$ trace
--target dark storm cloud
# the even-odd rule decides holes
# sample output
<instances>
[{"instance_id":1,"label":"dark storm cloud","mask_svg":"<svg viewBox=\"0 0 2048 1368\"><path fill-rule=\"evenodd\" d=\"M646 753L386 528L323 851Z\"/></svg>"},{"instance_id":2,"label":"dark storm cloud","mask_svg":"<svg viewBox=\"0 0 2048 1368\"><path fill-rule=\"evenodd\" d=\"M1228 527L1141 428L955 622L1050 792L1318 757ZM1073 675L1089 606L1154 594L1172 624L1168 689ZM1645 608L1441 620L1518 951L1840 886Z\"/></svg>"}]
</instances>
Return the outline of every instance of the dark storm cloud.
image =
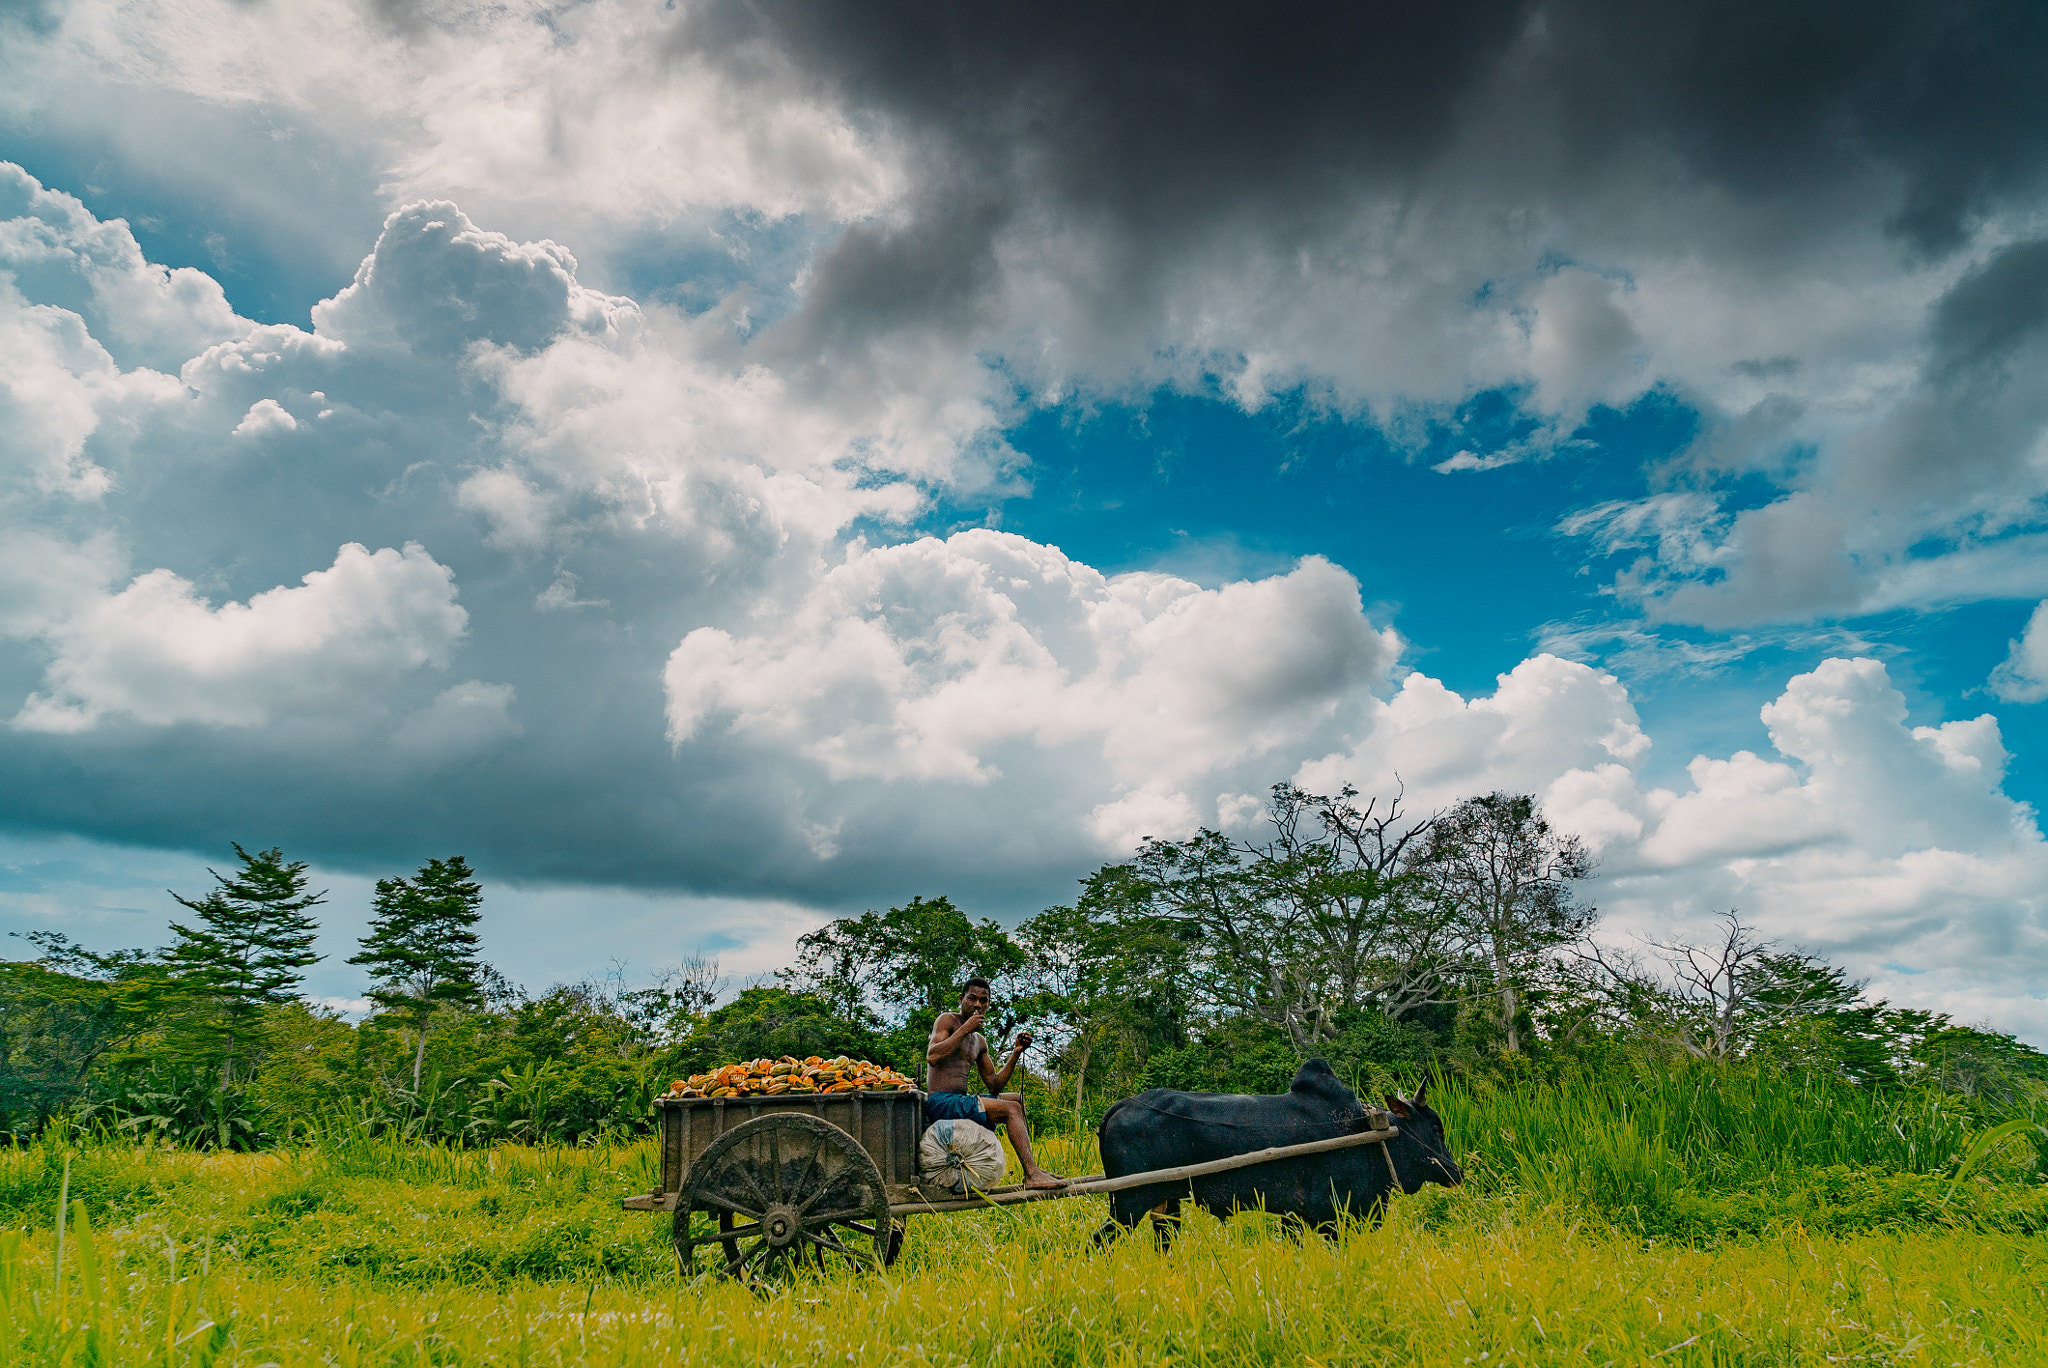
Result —
<instances>
[{"instance_id":1,"label":"dark storm cloud","mask_svg":"<svg viewBox=\"0 0 2048 1368\"><path fill-rule=\"evenodd\" d=\"M2004 246L1950 289L1933 308L1929 329L1931 355L1918 384L1885 421L1851 439L1841 480L1844 490L1862 493L1872 505L1918 505L1929 499L1969 509L1974 500L2001 501L2023 485L2048 414L2048 395L2038 381L2048 357L2048 239Z\"/></svg>"},{"instance_id":2,"label":"dark storm cloud","mask_svg":"<svg viewBox=\"0 0 2048 1368\"><path fill-rule=\"evenodd\" d=\"M1414 166L1450 129L1463 92L1497 63L1524 22L1520 3L1460 0L1433 6L997 5L894 4L866 8L714 6L695 21L692 36L712 50L743 51L753 42L774 42L857 108L937 142L961 164L995 179L1017 176L1071 202L1163 228L1245 197L1311 199L1328 176Z\"/></svg>"},{"instance_id":3,"label":"dark storm cloud","mask_svg":"<svg viewBox=\"0 0 2048 1368\"><path fill-rule=\"evenodd\" d=\"M1098 236L1119 289L1090 303L1101 314L1145 308L1144 291L1190 245L1234 234L1282 251L1311 242L1368 196L1398 214L1424 180L1489 178L1465 189L1479 211L1511 215L1528 204L1560 203L1657 155L1793 234L1813 220L1867 212L1867 196L1844 189L1887 178L1887 228L1922 254L1955 249L1980 217L2043 186L2048 8L2037 4L1551 4L1472 0L1441 5L714 5L689 20L682 41L746 71L772 49L870 124L908 143L921 176L902 219L854 228L822 263L803 346L826 345L846 330L914 321L950 329L971 325L996 277L1001 233L1066 228ZM1494 156L1449 162L1468 134L1486 142Z\"/></svg>"},{"instance_id":4,"label":"dark storm cloud","mask_svg":"<svg viewBox=\"0 0 2048 1368\"><path fill-rule=\"evenodd\" d=\"M1933 326L1940 369L1952 371L2005 360L2024 341L2048 324L2048 238L2009 246L1957 285L1939 304Z\"/></svg>"}]
</instances>

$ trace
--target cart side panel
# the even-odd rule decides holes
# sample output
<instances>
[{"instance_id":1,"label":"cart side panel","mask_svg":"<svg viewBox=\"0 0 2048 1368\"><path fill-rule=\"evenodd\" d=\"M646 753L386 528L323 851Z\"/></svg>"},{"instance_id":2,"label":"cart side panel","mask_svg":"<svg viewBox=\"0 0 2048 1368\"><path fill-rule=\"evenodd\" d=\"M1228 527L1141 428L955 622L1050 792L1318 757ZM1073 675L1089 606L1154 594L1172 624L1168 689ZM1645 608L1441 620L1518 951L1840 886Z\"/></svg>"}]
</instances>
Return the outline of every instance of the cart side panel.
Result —
<instances>
[{"instance_id":1,"label":"cart side panel","mask_svg":"<svg viewBox=\"0 0 2048 1368\"><path fill-rule=\"evenodd\" d=\"M908 1184L916 1180L918 1165L918 1147L923 1134L923 1092L898 1093L886 1117L886 1148L890 1170L886 1181Z\"/></svg>"},{"instance_id":2,"label":"cart side panel","mask_svg":"<svg viewBox=\"0 0 2048 1368\"><path fill-rule=\"evenodd\" d=\"M921 1132L917 1120L921 1105L921 1093L899 1092L855 1096L846 1125L873 1159L887 1184L904 1184L914 1180L916 1162L916 1144Z\"/></svg>"},{"instance_id":3,"label":"cart side panel","mask_svg":"<svg viewBox=\"0 0 2048 1368\"><path fill-rule=\"evenodd\" d=\"M661 1173L663 1192L676 1193L687 1183L690 1166L717 1137L732 1128L770 1113L798 1113L816 1116L846 1130L874 1160L886 1184L907 1184L915 1181L917 1148L923 1129L923 1094L909 1091L837 1094L803 1097L690 1099L665 1097L657 1101L661 1122Z\"/></svg>"},{"instance_id":4,"label":"cart side panel","mask_svg":"<svg viewBox=\"0 0 2048 1368\"><path fill-rule=\"evenodd\" d=\"M690 1159L709 1141L699 1136L709 1119L700 1109L668 1105L664 1098L657 1103L660 1118L661 1148L661 1185L665 1194L679 1191L686 1177Z\"/></svg>"}]
</instances>

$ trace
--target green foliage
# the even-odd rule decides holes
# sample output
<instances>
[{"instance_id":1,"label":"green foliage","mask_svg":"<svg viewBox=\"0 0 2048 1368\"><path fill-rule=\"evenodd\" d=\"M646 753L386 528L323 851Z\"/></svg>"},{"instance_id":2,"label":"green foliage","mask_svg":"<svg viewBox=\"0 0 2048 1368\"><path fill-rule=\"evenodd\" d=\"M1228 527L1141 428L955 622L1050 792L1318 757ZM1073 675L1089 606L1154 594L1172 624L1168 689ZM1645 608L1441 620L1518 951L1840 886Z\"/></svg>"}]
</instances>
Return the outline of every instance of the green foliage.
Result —
<instances>
[{"instance_id":1,"label":"green foliage","mask_svg":"<svg viewBox=\"0 0 2048 1368\"><path fill-rule=\"evenodd\" d=\"M482 1001L480 942L474 928L481 916L482 889L461 855L448 860L430 859L411 882L401 877L377 881L371 924L360 953L347 962L367 968L373 979L367 995L382 1009L407 1021L416 1036L412 1084L417 1089L424 1059L428 1027L437 1005L476 1006Z\"/></svg>"},{"instance_id":2,"label":"green foliage","mask_svg":"<svg viewBox=\"0 0 2048 1368\"><path fill-rule=\"evenodd\" d=\"M1206 1092L1241 1093L1276 1093L1285 1091L1297 1071L1300 1062L1283 1028L1248 1018L1235 1018L1219 1024L1216 1029L1184 1047L1162 1051L1153 1057L1140 1080L1143 1086Z\"/></svg>"},{"instance_id":3,"label":"green foliage","mask_svg":"<svg viewBox=\"0 0 2048 1368\"><path fill-rule=\"evenodd\" d=\"M1431 1096L1466 1167L1471 1189L1594 1214L1645 1234L1696 1237L1743 1233L1795 1222L1835 1229L1870 1228L1892 1218L1932 1219L1971 1150L1975 1122L1966 1100L1931 1087L1880 1090L1825 1071L1789 1071L1767 1061L1637 1061L1625 1068L1565 1068L1555 1079L1525 1078L1512 1084L1450 1077L1432 1085ZM2009 1196L1998 1209L2005 1228L2048 1229L2048 1192L2029 1142L2009 1130L1999 1141L1998 1176Z\"/></svg>"},{"instance_id":4,"label":"green foliage","mask_svg":"<svg viewBox=\"0 0 2048 1368\"><path fill-rule=\"evenodd\" d=\"M1053 907L1021 926L1018 936L1029 952L1017 1011L1035 1027L1047 1027L1054 1036L1051 1061L1058 1072L1066 1106L1082 1119L1097 1118L1119 1097L1137 1089L1156 1055L1184 1046L1193 1009L1188 997L1184 944L1142 916L1147 886L1129 866L1107 866L1085 882L1083 896L1074 907Z\"/></svg>"},{"instance_id":5,"label":"green foliage","mask_svg":"<svg viewBox=\"0 0 2048 1368\"><path fill-rule=\"evenodd\" d=\"M287 862L278 848L251 854L238 844L233 845L243 867L231 877L209 869L219 886L197 901L174 893L170 896L196 914L195 925L171 924L176 941L164 954L175 983L194 1010L182 1023L206 1041L204 1048L218 1063L224 1082L233 1082L236 1059L260 1047L262 1009L292 1001L305 969L321 958L312 950L317 928L309 910L323 902L325 895L306 893L305 862Z\"/></svg>"},{"instance_id":6,"label":"green foliage","mask_svg":"<svg viewBox=\"0 0 2048 1368\"><path fill-rule=\"evenodd\" d=\"M927 1023L957 1003L963 981L977 975L998 983L1022 968L1024 953L1002 928L988 918L975 923L943 896L929 900L915 895L907 905L836 920L797 941L798 963L780 975L793 988L825 999L839 1016L854 1020L871 1012L892 1027L920 1017Z\"/></svg>"},{"instance_id":7,"label":"green foliage","mask_svg":"<svg viewBox=\"0 0 2048 1368\"><path fill-rule=\"evenodd\" d=\"M82 1122L102 1122L141 1138L199 1149L249 1150L262 1146L269 1138L261 1128L261 1115L245 1086L225 1080L211 1069L168 1064L120 1077L107 1091L79 1111Z\"/></svg>"},{"instance_id":8,"label":"green foliage","mask_svg":"<svg viewBox=\"0 0 2048 1368\"><path fill-rule=\"evenodd\" d=\"M1428 886L1435 909L1470 955L1492 1001L1499 1043L1510 1054L1519 1053L1527 1023L1526 987L1553 951L1582 939L1592 924L1593 912L1578 905L1573 886L1592 872L1594 864L1580 837L1553 830L1531 796L1497 792L1466 799L1432 824L1416 863L1417 876Z\"/></svg>"},{"instance_id":9,"label":"green foliage","mask_svg":"<svg viewBox=\"0 0 2048 1368\"><path fill-rule=\"evenodd\" d=\"M34 1134L55 1114L82 1095L94 1070L158 1026L167 992L162 967L138 950L94 955L56 933L32 933L26 938L44 952L36 962L0 962L0 1139Z\"/></svg>"},{"instance_id":10,"label":"green foliage","mask_svg":"<svg viewBox=\"0 0 2048 1368\"><path fill-rule=\"evenodd\" d=\"M281 1140L292 1138L294 1128L332 1108L337 1099L361 1088L366 1075L356 1028L336 1012L297 1001L270 1009L264 1018L268 1051L244 1084L244 1093L261 1118L261 1129Z\"/></svg>"},{"instance_id":11,"label":"green foliage","mask_svg":"<svg viewBox=\"0 0 2048 1368\"><path fill-rule=\"evenodd\" d=\"M1286 1092L1301 1063L1284 1030L1270 1024L1239 1016L1226 1020L1189 1045L1155 1054L1140 1080L1141 1086L1212 1092L1267 1094ZM1431 1048L1422 1031L1377 1011L1351 1011L1338 1018L1334 1035L1325 1042L1320 1053L1346 1082L1368 1100L1393 1091L1411 1091L1424 1074Z\"/></svg>"},{"instance_id":12,"label":"green foliage","mask_svg":"<svg viewBox=\"0 0 2048 1368\"><path fill-rule=\"evenodd\" d=\"M836 920L799 939L797 964L778 973L786 987L827 1004L829 1015L845 1023L867 1025L873 1032L870 1057L908 1070L921 1067L926 1041L938 1015L956 1006L962 985L969 977L982 976L993 983L989 1034L1004 1035L1016 1024L1017 973L1025 966L1025 952L992 920L973 921L943 896L929 900L915 895L907 905Z\"/></svg>"},{"instance_id":13,"label":"green foliage","mask_svg":"<svg viewBox=\"0 0 2048 1368\"><path fill-rule=\"evenodd\" d=\"M1430 901L1414 854L1437 824L1407 821L1397 803L1356 805L1354 790L1319 796L1282 783L1273 788L1267 816L1274 835L1264 842L1240 841L1208 829L1182 841L1148 840L1127 864L1105 868L1087 883L1082 906L1143 948L1142 953L1171 972L1187 1014L1256 1016L1284 1030L1300 1057L1315 1053L1335 1034L1335 1015L1372 1008L1398 1015L1438 997L1447 963L1461 952L1448 935L1453 926Z\"/></svg>"},{"instance_id":14,"label":"green foliage","mask_svg":"<svg viewBox=\"0 0 2048 1368\"><path fill-rule=\"evenodd\" d=\"M816 1054L828 1057L844 1054L903 1068L914 1064L865 1021L837 1015L831 1002L817 994L759 985L742 991L733 1001L711 1012L697 1029L662 1056L664 1067L678 1077L739 1060Z\"/></svg>"}]
</instances>

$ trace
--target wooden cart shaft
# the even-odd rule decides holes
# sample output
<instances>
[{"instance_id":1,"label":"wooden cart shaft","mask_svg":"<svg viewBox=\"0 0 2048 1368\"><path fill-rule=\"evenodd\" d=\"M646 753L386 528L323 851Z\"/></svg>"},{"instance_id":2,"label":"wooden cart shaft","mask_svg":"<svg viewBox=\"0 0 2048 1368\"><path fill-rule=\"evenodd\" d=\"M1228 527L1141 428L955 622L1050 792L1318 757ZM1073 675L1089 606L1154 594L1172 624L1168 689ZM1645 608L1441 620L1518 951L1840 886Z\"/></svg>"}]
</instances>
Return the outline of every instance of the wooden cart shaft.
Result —
<instances>
[{"instance_id":1,"label":"wooden cart shaft","mask_svg":"<svg viewBox=\"0 0 2048 1368\"><path fill-rule=\"evenodd\" d=\"M819 1115L853 1134L881 1168L893 1216L971 1210L1079 1195L1104 1194L1162 1183L1176 1183L1256 1165L1390 1141L1401 1133L1388 1117L1378 1129L1292 1145L1278 1146L1201 1163L1108 1178L1100 1174L1074 1179L1056 1190L1007 1185L960 1197L918 1185L916 1148L923 1131L923 1093L906 1092L704 1099L661 1098L663 1142L661 1191L624 1199L625 1209L673 1212L690 1165L719 1133L757 1117L779 1111Z\"/></svg>"}]
</instances>

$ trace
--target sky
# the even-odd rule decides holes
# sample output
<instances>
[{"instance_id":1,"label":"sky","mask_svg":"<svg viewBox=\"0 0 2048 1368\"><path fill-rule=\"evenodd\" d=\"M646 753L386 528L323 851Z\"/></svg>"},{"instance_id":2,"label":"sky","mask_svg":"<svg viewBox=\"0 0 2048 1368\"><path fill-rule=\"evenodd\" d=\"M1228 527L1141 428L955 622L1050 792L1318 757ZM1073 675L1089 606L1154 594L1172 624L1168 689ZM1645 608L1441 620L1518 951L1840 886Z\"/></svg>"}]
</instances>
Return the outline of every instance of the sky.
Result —
<instances>
[{"instance_id":1,"label":"sky","mask_svg":"<svg viewBox=\"0 0 2048 1368\"><path fill-rule=\"evenodd\" d=\"M1726 910L1869 981L1871 994L2048 1043L2048 181L2048 11L2035 4L1561 3L775 6L648 0L547 4L406 0L0 0L0 931L59 930L95 947L152 945L238 842L308 860L329 896L315 996L359 1000L350 953L376 879L460 851L487 883L486 951L529 987L714 954L737 982L785 963L795 937L828 918L935 894L1013 924L1152 835L1255 834L1272 783L1403 797L1417 815L1496 788L1531 793L1601 861L1585 893L1617 945L1704 932Z\"/></svg>"}]
</instances>

